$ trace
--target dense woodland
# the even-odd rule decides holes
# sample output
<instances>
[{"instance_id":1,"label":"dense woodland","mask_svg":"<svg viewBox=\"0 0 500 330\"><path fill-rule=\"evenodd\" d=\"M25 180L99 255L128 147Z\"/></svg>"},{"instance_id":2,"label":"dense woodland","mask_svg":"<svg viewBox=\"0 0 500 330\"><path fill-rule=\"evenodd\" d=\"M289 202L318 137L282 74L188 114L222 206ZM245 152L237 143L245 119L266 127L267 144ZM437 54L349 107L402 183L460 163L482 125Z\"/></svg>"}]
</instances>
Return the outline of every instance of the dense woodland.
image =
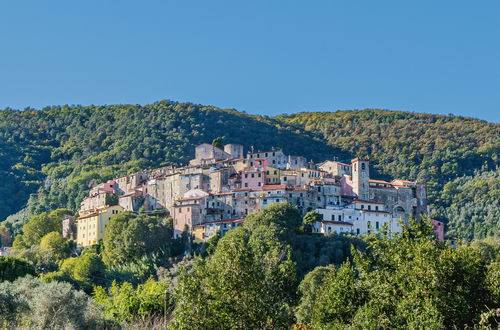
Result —
<instances>
[{"instance_id":1,"label":"dense woodland","mask_svg":"<svg viewBox=\"0 0 500 330\"><path fill-rule=\"evenodd\" d=\"M305 329L416 328L451 329L471 327L488 329L498 327L500 319L500 244L498 220L500 214L499 125L466 118L374 110L310 113L273 117L253 116L231 110L162 101L149 106L54 107L41 110L0 111L0 170L4 178L0 190L0 218L7 218L0 226L0 246L14 246L10 256L0 257L0 328L91 329ZM346 160L358 155L369 155L373 165L372 177L414 179L427 182L434 216L446 221L450 234L467 238L456 247L436 241L429 219L408 224L400 235L390 234L357 236L313 234L307 229L318 215L311 211L302 219L297 209L288 203L274 204L246 218L245 225L204 243L196 242L187 234L173 240L171 220L163 215L125 212L112 216L102 244L79 250L73 241L61 237L61 220L65 214L75 214L82 199L93 185L117 176L155 166L185 164L194 154L194 145L219 138L259 149L282 147L286 153L305 156L316 161L337 157Z\"/></svg>"},{"instance_id":2,"label":"dense woodland","mask_svg":"<svg viewBox=\"0 0 500 330\"><path fill-rule=\"evenodd\" d=\"M365 329L398 328L424 329L497 328L500 321L500 238L492 236L456 247L435 240L431 221L410 221L401 234L367 235L363 236L314 234L306 229L313 212L301 219L299 210L287 203L274 204L247 217L244 226L230 231L223 237L216 236L206 243L196 243L187 235L173 240L171 219L126 211L112 217L105 234L104 243L80 251L75 249L74 242L60 237L60 219L72 210L60 209L32 217L23 227L23 235L15 237L13 256L0 257L0 328L16 329L291 329Z\"/></svg>"},{"instance_id":3,"label":"dense woodland","mask_svg":"<svg viewBox=\"0 0 500 330\"><path fill-rule=\"evenodd\" d=\"M239 143L259 149L282 147L286 153L305 156L318 162L335 157L346 160L358 155L369 155L373 165L372 177L414 179L427 183L433 216L446 222L449 234L469 239L480 238L499 234L498 220L500 216L499 173L500 125L470 118L378 110L346 111L296 114L273 117L248 115L237 111L185 103L162 101L151 105L74 106L50 107L41 110L27 109L20 111L6 109L0 112L0 171L2 178L0 189L0 220L8 218L7 225L12 234L19 232L21 226L30 216L60 208L76 211L80 202L92 185L114 177L149 167L186 163L194 154L194 145L223 136L225 142Z\"/></svg>"}]
</instances>

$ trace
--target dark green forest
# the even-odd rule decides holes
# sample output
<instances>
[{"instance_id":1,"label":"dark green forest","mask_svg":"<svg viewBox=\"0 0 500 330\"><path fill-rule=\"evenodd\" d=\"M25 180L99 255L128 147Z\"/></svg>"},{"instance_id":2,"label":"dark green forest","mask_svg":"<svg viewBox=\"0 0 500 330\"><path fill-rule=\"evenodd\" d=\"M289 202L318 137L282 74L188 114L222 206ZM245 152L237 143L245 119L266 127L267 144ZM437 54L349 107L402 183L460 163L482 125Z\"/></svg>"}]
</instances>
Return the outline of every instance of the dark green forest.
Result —
<instances>
[{"instance_id":1,"label":"dark green forest","mask_svg":"<svg viewBox=\"0 0 500 330\"><path fill-rule=\"evenodd\" d=\"M150 167L186 163L194 154L194 145L222 136L227 143L239 143L259 149L282 147L286 153L305 156L316 161L337 157L346 160L359 155L369 155L373 167L372 176L379 178L402 178L426 182L434 217L446 221L450 234L470 239L499 234L499 171L500 125L470 118L414 113L398 111L371 110L304 113L271 117L250 115L233 110L193 104L162 101L150 105L70 106L48 107L40 110L26 109L22 111L7 109L0 111L0 173L2 177L0 188L0 219L6 219L17 228L31 216L62 207L75 211L91 185L117 176Z\"/></svg>"}]
</instances>

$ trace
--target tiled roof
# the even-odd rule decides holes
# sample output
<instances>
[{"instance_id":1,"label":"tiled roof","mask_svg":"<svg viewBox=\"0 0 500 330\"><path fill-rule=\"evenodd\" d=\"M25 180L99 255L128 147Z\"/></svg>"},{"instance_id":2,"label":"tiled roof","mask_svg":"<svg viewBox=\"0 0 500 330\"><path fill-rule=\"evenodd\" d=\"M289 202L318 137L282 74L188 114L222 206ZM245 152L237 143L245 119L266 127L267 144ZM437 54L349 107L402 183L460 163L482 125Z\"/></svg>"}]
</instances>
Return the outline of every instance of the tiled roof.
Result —
<instances>
[{"instance_id":1,"label":"tiled roof","mask_svg":"<svg viewBox=\"0 0 500 330\"><path fill-rule=\"evenodd\" d=\"M281 190L285 190L286 188L286 186L284 185L271 185L267 184L262 187L264 191L265 190L276 190L280 189Z\"/></svg>"}]
</instances>

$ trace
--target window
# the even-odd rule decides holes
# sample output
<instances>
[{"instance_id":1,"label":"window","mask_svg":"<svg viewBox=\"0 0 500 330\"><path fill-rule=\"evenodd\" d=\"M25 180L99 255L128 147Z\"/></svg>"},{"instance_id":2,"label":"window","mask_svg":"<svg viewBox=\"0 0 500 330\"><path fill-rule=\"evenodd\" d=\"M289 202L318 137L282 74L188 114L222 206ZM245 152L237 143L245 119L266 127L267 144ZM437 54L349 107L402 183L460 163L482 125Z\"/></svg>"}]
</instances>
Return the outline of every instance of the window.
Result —
<instances>
[{"instance_id":1,"label":"window","mask_svg":"<svg viewBox=\"0 0 500 330\"><path fill-rule=\"evenodd\" d=\"M245 209L245 215L249 214L248 213L248 209Z\"/></svg>"},{"instance_id":2,"label":"window","mask_svg":"<svg viewBox=\"0 0 500 330\"><path fill-rule=\"evenodd\" d=\"M275 164L276 164L276 160L273 159L272 163Z\"/></svg>"},{"instance_id":3,"label":"window","mask_svg":"<svg viewBox=\"0 0 500 330\"><path fill-rule=\"evenodd\" d=\"M361 234L360 233L360 231L359 227L356 231L357 235Z\"/></svg>"},{"instance_id":4,"label":"window","mask_svg":"<svg viewBox=\"0 0 500 330\"><path fill-rule=\"evenodd\" d=\"M261 182L258 182L258 186L260 187L261 186Z\"/></svg>"},{"instance_id":5,"label":"window","mask_svg":"<svg viewBox=\"0 0 500 330\"><path fill-rule=\"evenodd\" d=\"M379 227L379 223L377 220L376 224L376 228L378 231Z\"/></svg>"},{"instance_id":6,"label":"window","mask_svg":"<svg viewBox=\"0 0 500 330\"><path fill-rule=\"evenodd\" d=\"M362 203L361 205L361 209L364 209L364 205Z\"/></svg>"},{"instance_id":7,"label":"window","mask_svg":"<svg viewBox=\"0 0 500 330\"><path fill-rule=\"evenodd\" d=\"M280 199L276 199L276 202L279 203L280 201Z\"/></svg>"},{"instance_id":8,"label":"window","mask_svg":"<svg viewBox=\"0 0 500 330\"><path fill-rule=\"evenodd\" d=\"M259 178L262 176L260 172L258 175Z\"/></svg>"},{"instance_id":9,"label":"window","mask_svg":"<svg viewBox=\"0 0 500 330\"><path fill-rule=\"evenodd\" d=\"M268 171L267 169L266 174L269 175L270 173L269 169Z\"/></svg>"},{"instance_id":10,"label":"window","mask_svg":"<svg viewBox=\"0 0 500 330\"><path fill-rule=\"evenodd\" d=\"M285 176L283 179L284 183L285 182L287 181L287 177Z\"/></svg>"},{"instance_id":11,"label":"window","mask_svg":"<svg viewBox=\"0 0 500 330\"><path fill-rule=\"evenodd\" d=\"M244 186L247 187L248 187L248 183L245 183Z\"/></svg>"},{"instance_id":12,"label":"window","mask_svg":"<svg viewBox=\"0 0 500 330\"><path fill-rule=\"evenodd\" d=\"M268 157L268 153L266 151L265 156L266 157Z\"/></svg>"},{"instance_id":13,"label":"window","mask_svg":"<svg viewBox=\"0 0 500 330\"><path fill-rule=\"evenodd\" d=\"M368 210L371 210L371 206L369 204L368 206Z\"/></svg>"},{"instance_id":14,"label":"window","mask_svg":"<svg viewBox=\"0 0 500 330\"><path fill-rule=\"evenodd\" d=\"M321 192L321 187L319 185L317 188L318 192Z\"/></svg>"},{"instance_id":15,"label":"window","mask_svg":"<svg viewBox=\"0 0 500 330\"><path fill-rule=\"evenodd\" d=\"M366 169L366 164L365 163L361 163L361 169L364 170Z\"/></svg>"},{"instance_id":16,"label":"window","mask_svg":"<svg viewBox=\"0 0 500 330\"><path fill-rule=\"evenodd\" d=\"M252 172L251 177L254 178L255 176L254 172L253 174Z\"/></svg>"},{"instance_id":17,"label":"window","mask_svg":"<svg viewBox=\"0 0 500 330\"><path fill-rule=\"evenodd\" d=\"M248 178L248 174L245 174L245 178Z\"/></svg>"},{"instance_id":18,"label":"window","mask_svg":"<svg viewBox=\"0 0 500 330\"><path fill-rule=\"evenodd\" d=\"M378 211L379 209L379 207L377 206L375 206L375 210Z\"/></svg>"}]
</instances>

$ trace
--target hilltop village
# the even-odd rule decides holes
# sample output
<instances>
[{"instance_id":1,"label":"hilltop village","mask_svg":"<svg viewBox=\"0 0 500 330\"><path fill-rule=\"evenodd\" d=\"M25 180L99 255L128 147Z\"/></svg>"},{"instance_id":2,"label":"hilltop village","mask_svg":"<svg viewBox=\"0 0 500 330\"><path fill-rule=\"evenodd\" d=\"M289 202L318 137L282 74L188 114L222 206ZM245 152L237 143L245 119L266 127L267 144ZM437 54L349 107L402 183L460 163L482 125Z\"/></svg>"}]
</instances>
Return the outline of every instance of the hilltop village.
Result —
<instances>
[{"instance_id":1,"label":"hilltop village","mask_svg":"<svg viewBox=\"0 0 500 330\"><path fill-rule=\"evenodd\" d=\"M347 163L331 160L316 164L300 156L285 155L282 149L273 149L266 151L249 151L245 154L243 145L227 144L222 148L205 143L195 147L195 157L184 167L165 167L147 170L111 180L93 187L82 202L76 222L69 218L63 223L63 231L75 238L81 247L95 244L104 238L105 229L110 217L123 211L163 213L172 218L175 238L188 231L198 239L205 240L219 232L222 236L226 231L241 225L245 217L271 204L287 201L298 208L303 215L312 210L320 214L321 221L316 222L312 227L313 232L324 233L343 233L364 234L381 230L385 224L393 233L401 231L399 219L406 220L411 216L418 217L428 213L425 184L397 179L390 182L370 179L370 164L368 158L356 158Z\"/></svg>"}]
</instances>

